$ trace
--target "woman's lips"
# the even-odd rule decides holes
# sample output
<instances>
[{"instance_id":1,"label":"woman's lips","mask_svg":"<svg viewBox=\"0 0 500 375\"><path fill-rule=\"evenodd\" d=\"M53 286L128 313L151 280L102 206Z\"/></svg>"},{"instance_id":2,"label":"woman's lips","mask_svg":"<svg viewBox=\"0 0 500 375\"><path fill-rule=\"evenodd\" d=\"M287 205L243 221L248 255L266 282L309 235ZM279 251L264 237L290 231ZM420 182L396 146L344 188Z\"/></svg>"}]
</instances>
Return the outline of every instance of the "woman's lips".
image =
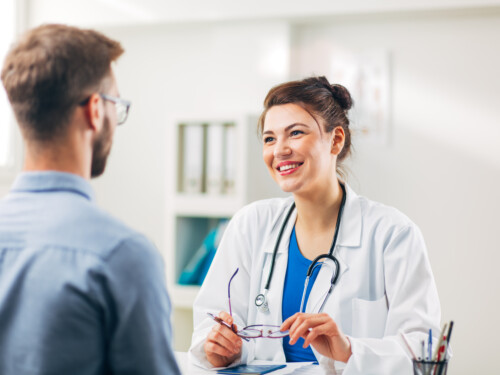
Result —
<instances>
[{"instance_id":1,"label":"woman's lips","mask_svg":"<svg viewBox=\"0 0 500 375\"><path fill-rule=\"evenodd\" d=\"M280 175L285 176L283 175L288 175L295 172L303 163L299 162L285 162L278 164L277 168L276 168L280 174Z\"/></svg>"}]
</instances>

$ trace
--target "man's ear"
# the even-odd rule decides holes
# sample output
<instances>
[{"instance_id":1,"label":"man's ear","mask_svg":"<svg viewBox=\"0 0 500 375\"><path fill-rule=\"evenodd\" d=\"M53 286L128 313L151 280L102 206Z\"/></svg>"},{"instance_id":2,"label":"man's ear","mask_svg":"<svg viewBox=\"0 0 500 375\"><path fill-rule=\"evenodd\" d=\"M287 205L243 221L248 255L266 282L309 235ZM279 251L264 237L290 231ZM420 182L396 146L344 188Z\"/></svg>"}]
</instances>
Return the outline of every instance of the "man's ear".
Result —
<instances>
[{"instance_id":1,"label":"man's ear","mask_svg":"<svg viewBox=\"0 0 500 375\"><path fill-rule=\"evenodd\" d=\"M332 144L331 149L331 153L336 155L338 156L342 150L344 146L345 140L345 134L344 130L341 126L337 126L333 131Z\"/></svg>"},{"instance_id":2,"label":"man's ear","mask_svg":"<svg viewBox=\"0 0 500 375\"><path fill-rule=\"evenodd\" d=\"M99 94L95 93L90 96L90 97L85 109L87 120L88 125L93 131L98 132L102 127L104 119L104 104L102 99Z\"/></svg>"}]
</instances>

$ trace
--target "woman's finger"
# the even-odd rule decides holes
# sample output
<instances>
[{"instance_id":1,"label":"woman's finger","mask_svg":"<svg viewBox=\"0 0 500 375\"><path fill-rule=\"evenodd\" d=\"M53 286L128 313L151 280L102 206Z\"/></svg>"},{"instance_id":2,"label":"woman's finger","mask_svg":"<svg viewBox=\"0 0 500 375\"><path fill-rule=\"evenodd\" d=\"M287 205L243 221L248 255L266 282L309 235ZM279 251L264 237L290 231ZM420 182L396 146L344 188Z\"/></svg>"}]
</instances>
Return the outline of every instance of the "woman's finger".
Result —
<instances>
[{"instance_id":1,"label":"woman's finger","mask_svg":"<svg viewBox=\"0 0 500 375\"><path fill-rule=\"evenodd\" d=\"M218 317L228 324L231 328L234 333L238 332L237 331L237 327L234 323L234 319L233 318L229 313L225 311L221 311Z\"/></svg>"},{"instance_id":2,"label":"woman's finger","mask_svg":"<svg viewBox=\"0 0 500 375\"><path fill-rule=\"evenodd\" d=\"M290 344L294 344L301 337L305 337L310 330L319 325L324 324L332 318L328 317L322 316L322 314L302 314L296 318L294 322L290 328Z\"/></svg>"},{"instance_id":3,"label":"woman's finger","mask_svg":"<svg viewBox=\"0 0 500 375\"><path fill-rule=\"evenodd\" d=\"M214 355L214 354L219 356L226 357L230 357L234 355L233 351L229 350L225 347L221 346L220 344L216 342L211 340L207 340L204 345L205 352L208 358L209 357Z\"/></svg>"},{"instance_id":4,"label":"woman's finger","mask_svg":"<svg viewBox=\"0 0 500 375\"><path fill-rule=\"evenodd\" d=\"M295 313L295 314L285 320L282 324L280 328L280 331L284 331L289 330L291 326L295 320L299 313Z\"/></svg>"},{"instance_id":5,"label":"woman's finger","mask_svg":"<svg viewBox=\"0 0 500 375\"><path fill-rule=\"evenodd\" d=\"M303 347L305 348L311 344L317 338L322 335L331 337L335 334L336 326L333 321L331 322L326 322L323 324L318 325L308 330L303 337L304 339L304 343Z\"/></svg>"},{"instance_id":6,"label":"woman's finger","mask_svg":"<svg viewBox=\"0 0 500 375\"><path fill-rule=\"evenodd\" d=\"M211 340L228 349L234 351L236 354L241 348L241 338L236 335L232 330L223 325L215 325L212 330L207 337L207 339Z\"/></svg>"},{"instance_id":7,"label":"woman's finger","mask_svg":"<svg viewBox=\"0 0 500 375\"><path fill-rule=\"evenodd\" d=\"M225 311L221 311L218 316L222 319L229 324L233 324L233 318L229 313Z\"/></svg>"}]
</instances>

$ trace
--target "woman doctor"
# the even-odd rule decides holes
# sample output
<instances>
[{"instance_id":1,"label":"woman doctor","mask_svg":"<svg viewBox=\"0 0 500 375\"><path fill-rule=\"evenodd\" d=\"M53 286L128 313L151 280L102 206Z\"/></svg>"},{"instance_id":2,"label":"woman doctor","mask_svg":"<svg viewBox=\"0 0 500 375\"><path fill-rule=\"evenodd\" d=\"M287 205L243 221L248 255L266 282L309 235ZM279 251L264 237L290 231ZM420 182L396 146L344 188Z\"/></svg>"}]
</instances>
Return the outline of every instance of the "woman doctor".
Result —
<instances>
[{"instance_id":1,"label":"woman doctor","mask_svg":"<svg viewBox=\"0 0 500 375\"><path fill-rule=\"evenodd\" d=\"M404 331L415 353L420 353L420 342L427 337L429 327L437 334L440 320L440 305L422 234L413 222L397 210L357 195L340 176L340 164L350 152L351 142L347 113L352 104L350 94L343 86L329 83L325 77L312 77L303 80L284 83L271 89L264 102L264 111L259 120L259 129L263 142L263 159L272 177L284 192L290 192L292 196L255 202L241 209L230 222L209 272L194 304L194 331L190 352L191 360L204 367L221 367L256 359L278 361L317 361L330 372L344 368L344 374L412 374L411 358L398 332ZM248 332L256 332L259 337L249 339Z\"/></svg>"}]
</instances>

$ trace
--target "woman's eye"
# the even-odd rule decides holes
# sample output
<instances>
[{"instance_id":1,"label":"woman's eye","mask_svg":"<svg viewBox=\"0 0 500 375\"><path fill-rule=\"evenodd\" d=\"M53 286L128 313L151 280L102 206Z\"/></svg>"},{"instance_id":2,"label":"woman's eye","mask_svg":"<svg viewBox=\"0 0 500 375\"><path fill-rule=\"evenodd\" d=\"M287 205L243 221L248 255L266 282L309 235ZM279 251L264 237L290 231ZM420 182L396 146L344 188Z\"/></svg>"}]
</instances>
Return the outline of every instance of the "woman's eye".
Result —
<instances>
[{"instance_id":1,"label":"woman's eye","mask_svg":"<svg viewBox=\"0 0 500 375\"><path fill-rule=\"evenodd\" d=\"M274 138L272 137L265 137L264 139L264 143L268 143L274 141Z\"/></svg>"},{"instance_id":2,"label":"woman's eye","mask_svg":"<svg viewBox=\"0 0 500 375\"><path fill-rule=\"evenodd\" d=\"M292 136L296 136L302 134L303 134L303 132L299 130L294 130L290 133Z\"/></svg>"}]
</instances>

